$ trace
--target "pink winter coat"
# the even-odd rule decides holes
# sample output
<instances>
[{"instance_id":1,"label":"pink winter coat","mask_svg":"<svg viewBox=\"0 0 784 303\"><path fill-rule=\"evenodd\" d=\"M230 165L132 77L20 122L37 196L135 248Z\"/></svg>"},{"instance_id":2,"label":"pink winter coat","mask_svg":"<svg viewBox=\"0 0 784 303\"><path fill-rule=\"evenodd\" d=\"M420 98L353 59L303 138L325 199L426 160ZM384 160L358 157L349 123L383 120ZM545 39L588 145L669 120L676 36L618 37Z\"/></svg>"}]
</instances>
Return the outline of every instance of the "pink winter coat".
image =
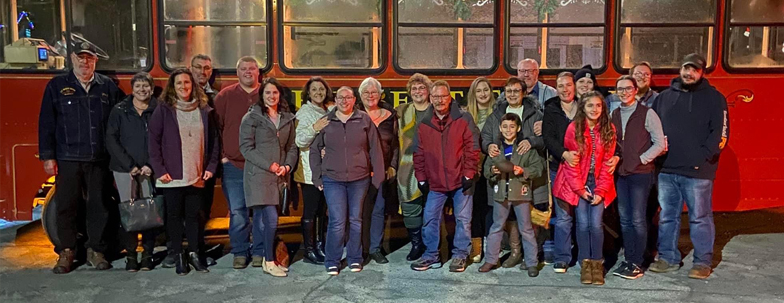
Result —
<instances>
[{"instance_id":1,"label":"pink winter coat","mask_svg":"<svg viewBox=\"0 0 784 303\"><path fill-rule=\"evenodd\" d=\"M585 142L586 146L580 156L580 161L576 167L572 167L561 161L553 187L553 195L558 198L572 205L577 205L581 196L584 193L590 167L591 151L590 147L592 144L589 130L587 124L584 133ZM605 149L599 134L598 124L594 129L597 139L594 175L596 183L596 187L593 193L602 197L605 207L612 203L616 196L616 192L614 182L613 175L608 172L609 167L605 163L614 156L614 152L616 143L614 138L609 149ZM567 151L577 151L579 150L575 136L575 125L573 121L568 127L564 139L564 146Z\"/></svg>"}]
</instances>

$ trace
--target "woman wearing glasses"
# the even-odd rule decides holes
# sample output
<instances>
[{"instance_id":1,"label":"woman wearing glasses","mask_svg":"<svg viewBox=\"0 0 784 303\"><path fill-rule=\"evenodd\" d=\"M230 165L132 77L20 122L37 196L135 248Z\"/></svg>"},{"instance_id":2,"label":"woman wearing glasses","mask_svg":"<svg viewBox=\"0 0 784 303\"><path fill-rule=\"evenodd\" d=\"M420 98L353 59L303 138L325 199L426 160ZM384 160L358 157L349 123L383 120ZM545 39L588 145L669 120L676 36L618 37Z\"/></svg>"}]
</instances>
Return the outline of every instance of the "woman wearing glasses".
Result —
<instances>
[{"instance_id":1,"label":"woman wearing glasses","mask_svg":"<svg viewBox=\"0 0 784 303\"><path fill-rule=\"evenodd\" d=\"M654 159L665 150L665 144L661 121L656 113L636 99L638 86L635 78L627 75L619 77L616 83L616 93L623 104L612 112L611 121L618 133L617 140L617 146L614 158L620 158L617 168L618 177L616 182L625 259L612 274L628 279L635 279L642 276L643 272L641 268L647 240L646 211L648 198L651 188L654 183Z\"/></svg>"},{"instance_id":2,"label":"woman wearing glasses","mask_svg":"<svg viewBox=\"0 0 784 303\"><path fill-rule=\"evenodd\" d=\"M526 84L518 78L512 77L505 82L504 91L506 100L498 103L492 113L487 119L481 133L481 145L482 151L492 158L506 151L501 150L498 144L494 143L500 141L501 136L499 126L503 115L507 113L514 113L521 118L522 126L517 135L518 145L517 150L511 151L522 155L531 150L537 150L543 157L545 147L543 138L535 134L534 125L543 120L543 114L538 109L536 98L526 96ZM525 241L532 241L536 243L534 232L530 222L522 222L527 230L520 231L514 219L509 219L506 223L509 230L510 245L512 250L511 254L501 266L507 268L512 267L521 262L523 256L522 252L521 233ZM542 172L540 177L532 180L533 205L546 205L548 201L548 194L546 173ZM536 261L538 256L525 256L528 260L521 265L521 269L525 270ZM486 263L494 264L497 260L486 259ZM501 206L494 203L495 208ZM493 187L487 190L494 191Z\"/></svg>"},{"instance_id":3,"label":"woman wearing glasses","mask_svg":"<svg viewBox=\"0 0 784 303\"><path fill-rule=\"evenodd\" d=\"M327 234L325 266L329 275L337 275L344 247L344 236L347 220L349 223L349 236L346 245L349 268L354 273L362 270L361 228L362 224L361 209L369 184L378 188L385 178L384 159L377 129L369 115L354 108L356 99L351 88L345 86L338 89L336 99L336 108L327 114L328 123L318 134L311 145L309 158L312 174L313 185L324 191L329 214L329 222Z\"/></svg>"},{"instance_id":4,"label":"woman wearing glasses","mask_svg":"<svg viewBox=\"0 0 784 303\"><path fill-rule=\"evenodd\" d=\"M383 239L385 211L385 188L389 188L387 181L395 179L399 161L399 146L397 117L394 108L381 100L382 86L375 78L367 77L359 86L361 102L357 107L368 114L378 130L381 147L383 154L385 173L385 182L378 188L369 188L362 211L363 215L362 237L363 253L368 254L371 259L380 264L385 264L389 262L381 250L381 243Z\"/></svg>"}]
</instances>

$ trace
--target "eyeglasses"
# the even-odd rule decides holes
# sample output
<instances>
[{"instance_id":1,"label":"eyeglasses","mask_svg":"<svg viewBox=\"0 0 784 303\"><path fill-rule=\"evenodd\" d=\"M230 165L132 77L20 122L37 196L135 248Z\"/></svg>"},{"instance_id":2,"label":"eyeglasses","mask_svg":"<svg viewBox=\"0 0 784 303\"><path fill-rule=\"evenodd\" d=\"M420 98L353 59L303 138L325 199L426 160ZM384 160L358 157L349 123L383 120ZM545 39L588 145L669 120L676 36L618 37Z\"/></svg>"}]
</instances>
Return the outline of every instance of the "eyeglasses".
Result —
<instances>
[{"instance_id":1,"label":"eyeglasses","mask_svg":"<svg viewBox=\"0 0 784 303\"><path fill-rule=\"evenodd\" d=\"M340 101L349 101L354 100L357 98L353 96L349 96L341 97L339 96L335 98L337 99L335 100Z\"/></svg>"},{"instance_id":2,"label":"eyeglasses","mask_svg":"<svg viewBox=\"0 0 784 303\"><path fill-rule=\"evenodd\" d=\"M423 86L412 86L411 89L412 93L414 91L426 91L427 89L427 87Z\"/></svg>"},{"instance_id":3,"label":"eyeglasses","mask_svg":"<svg viewBox=\"0 0 784 303\"><path fill-rule=\"evenodd\" d=\"M88 55L84 54L86 55L82 55L76 56L76 60L80 62L92 63L97 61L98 59L99 58Z\"/></svg>"},{"instance_id":4,"label":"eyeglasses","mask_svg":"<svg viewBox=\"0 0 784 303\"><path fill-rule=\"evenodd\" d=\"M435 100L441 100L446 99L452 96L448 95L431 95L430 97Z\"/></svg>"},{"instance_id":5,"label":"eyeglasses","mask_svg":"<svg viewBox=\"0 0 784 303\"><path fill-rule=\"evenodd\" d=\"M619 93L629 92L633 92L635 89L635 87L631 86L627 86L629 87L617 87L616 90Z\"/></svg>"},{"instance_id":6,"label":"eyeglasses","mask_svg":"<svg viewBox=\"0 0 784 303\"><path fill-rule=\"evenodd\" d=\"M212 71L210 70L214 69L210 66L192 65L192 68L196 70L208 71Z\"/></svg>"},{"instance_id":7,"label":"eyeglasses","mask_svg":"<svg viewBox=\"0 0 784 303\"><path fill-rule=\"evenodd\" d=\"M364 92L361 94L363 98L364 97L374 96L378 96L381 94L377 91L372 91L374 92Z\"/></svg>"},{"instance_id":8,"label":"eyeglasses","mask_svg":"<svg viewBox=\"0 0 784 303\"><path fill-rule=\"evenodd\" d=\"M529 74L535 74L533 73L538 72L538 69L519 69L516 71L520 74L524 74L522 75Z\"/></svg>"},{"instance_id":9,"label":"eyeglasses","mask_svg":"<svg viewBox=\"0 0 784 303\"><path fill-rule=\"evenodd\" d=\"M634 75L632 76L637 77L648 78L652 76L652 74L650 73L640 72L636 72L632 74Z\"/></svg>"},{"instance_id":10,"label":"eyeglasses","mask_svg":"<svg viewBox=\"0 0 784 303\"><path fill-rule=\"evenodd\" d=\"M512 94L516 95L521 93L523 91L520 89L506 89L505 92L508 95L512 95Z\"/></svg>"}]
</instances>

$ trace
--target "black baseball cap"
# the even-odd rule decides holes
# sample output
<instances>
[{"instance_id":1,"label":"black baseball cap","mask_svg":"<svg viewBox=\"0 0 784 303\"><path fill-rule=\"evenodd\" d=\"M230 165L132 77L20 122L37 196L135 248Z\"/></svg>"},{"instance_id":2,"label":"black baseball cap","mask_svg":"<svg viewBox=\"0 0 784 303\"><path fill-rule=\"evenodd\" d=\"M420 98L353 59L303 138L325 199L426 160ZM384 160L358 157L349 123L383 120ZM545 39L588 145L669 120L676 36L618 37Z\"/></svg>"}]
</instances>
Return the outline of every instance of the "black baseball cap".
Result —
<instances>
[{"instance_id":1,"label":"black baseball cap","mask_svg":"<svg viewBox=\"0 0 784 303\"><path fill-rule=\"evenodd\" d=\"M703 70L706 68L706 61L704 57L696 53L692 53L692 54L687 55L683 58L683 62L681 66L683 67L687 65L690 65Z\"/></svg>"},{"instance_id":2,"label":"black baseball cap","mask_svg":"<svg viewBox=\"0 0 784 303\"><path fill-rule=\"evenodd\" d=\"M97 51L95 45L89 42L83 42L79 43L77 42L75 46L75 52L77 55L83 53L87 53L97 57Z\"/></svg>"}]
</instances>

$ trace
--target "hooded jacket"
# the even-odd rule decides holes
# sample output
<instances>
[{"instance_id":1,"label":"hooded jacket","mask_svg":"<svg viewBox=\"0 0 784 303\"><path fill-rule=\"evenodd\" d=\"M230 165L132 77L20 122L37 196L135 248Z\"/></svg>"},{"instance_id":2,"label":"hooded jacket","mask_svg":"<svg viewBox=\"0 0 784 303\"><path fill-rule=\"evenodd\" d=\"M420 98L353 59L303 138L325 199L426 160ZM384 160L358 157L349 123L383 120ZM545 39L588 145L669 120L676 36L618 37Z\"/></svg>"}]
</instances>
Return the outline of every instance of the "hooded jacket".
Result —
<instances>
[{"instance_id":1,"label":"hooded jacket","mask_svg":"<svg viewBox=\"0 0 784 303\"><path fill-rule=\"evenodd\" d=\"M462 187L463 178L473 179L477 173L479 161L479 132L470 114L461 111L459 105L455 100L450 105L450 112L442 119L438 118L433 107L428 109L422 122L417 130L415 141L414 165L416 179L420 182L428 182L431 190L439 192L449 192Z\"/></svg>"},{"instance_id":2,"label":"hooded jacket","mask_svg":"<svg viewBox=\"0 0 784 303\"><path fill-rule=\"evenodd\" d=\"M243 182L246 207L265 205L278 205L280 201L280 187L290 176L278 177L270 168L273 163L293 169L297 162L297 149L295 143L294 115L288 112L279 112L279 121L277 126L272 122L259 105L253 105L248 113L242 118L239 130L239 149L245 159Z\"/></svg>"},{"instance_id":3,"label":"hooded jacket","mask_svg":"<svg viewBox=\"0 0 784 303\"><path fill-rule=\"evenodd\" d=\"M119 103L112 109L107 123L106 138L106 144L110 157L110 162L109 167L112 171L129 173L134 168L141 168L145 166L152 168L149 163L148 142L148 123L152 114L158 105L158 101L153 96L150 100L148 106L140 116L133 106L133 96L129 96Z\"/></svg>"},{"instance_id":4,"label":"hooded jacket","mask_svg":"<svg viewBox=\"0 0 784 303\"><path fill-rule=\"evenodd\" d=\"M660 117L664 133L667 137L668 145L668 151L663 157L662 172L683 175L689 177L701 179L714 179L718 165L720 152L727 144L729 137L729 118L726 100L723 95L704 78L692 88L684 86L681 79L677 77L671 81L671 87L660 93L654 101L652 108Z\"/></svg>"}]
</instances>

